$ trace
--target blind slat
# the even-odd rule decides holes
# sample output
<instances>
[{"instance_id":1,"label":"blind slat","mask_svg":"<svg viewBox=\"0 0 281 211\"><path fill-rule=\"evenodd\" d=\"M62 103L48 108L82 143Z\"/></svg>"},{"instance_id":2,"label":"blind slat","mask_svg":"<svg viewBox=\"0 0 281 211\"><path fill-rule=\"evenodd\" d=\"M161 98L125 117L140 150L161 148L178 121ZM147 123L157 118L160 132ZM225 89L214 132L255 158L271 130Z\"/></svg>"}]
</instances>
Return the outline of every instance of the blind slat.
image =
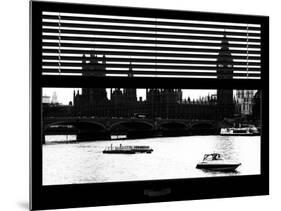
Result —
<instances>
[{"instance_id":1,"label":"blind slat","mask_svg":"<svg viewBox=\"0 0 281 211\"><path fill-rule=\"evenodd\" d=\"M82 37L64 36L60 36L61 41L81 41L102 42L110 42L117 43L121 42L128 43L134 43L149 44L160 45L158 44L173 45L190 45L203 46L220 47L222 43L216 42L218 43L210 42L199 42L181 41L173 40L169 41L163 40L156 40L134 39L114 38L109 38L89 37ZM229 47L244 48L246 47L251 48L260 48L260 44L248 44L248 46L246 42L243 44L229 43ZM45 36L47 35L43 36L43 39L52 40L59 40L59 36Z\"/></svg>"},{"instance_id":2,"label":"blind slat","mask_svg":"<svg viewBox=\"0 0 281 211\"><path fill-rule=\"evenodd\" d=\"M217 70L217 67L213 66L191 66L171 65L161 65L155 64L157 65L141 64L132 64L131 66L132 68L136 68L159 69L167 69L184 70L184 69L188 70L192 69L197 70ZM48 66L59 66L60 64L64 66L76 67L80 67L84 66L85 68L90 67L95 68L93 67L97 67L101 64L98 65L96 65L86 64L82 65L82 63L72 63L66 62L58 64L60 63L58 62L44 62L41 64ZM129 68L129 64L108 64L107 62L106 67L109 68ZM234 67L231 69L239 71L245 71L248 69L239 67ZM259 71L259 68L247 68L251 71Z\"/></svg>"},{"instance_id":3,"label":"blind slat","mask_svg":"<svg viewBox=\"0 0 281 211\"><path fill-rule=\"evenodd\" d=\"M214 53L218 53L219 49L198 48L190 48L170 47L149 46L143 46L137 45L131 46L133 45L119 45L99 44L93 44L73 43L63 43L43 42L43 46L49 46L58 47L59 45L62 47L84 48L88 48L92 49L96 48L109 49L116 49L135 50L139 50L160 51L168 51L189 52L199 52ZM258 54L260 53L260 49L258 50L248 50L250 51L244 50L230 50L231 53L247 54Z\"/></svg>"},{"instance_id":4,"label":"blind slat","mask_svg":"<svg viewBox=\"0 0 281 211\"><path fill-rule=\"evenodd\" d=\"M155 25L155 19L154 21L144 20L138 20L122 19L110 18L90 17L77 17L67 16L61 15L60 18L62 20L82 21L86 21L110 23L114 23L133 24L138 24ZM227 24L209 24L203 23L205 24L193 23L187 23L175 22L161 21L157 20L157 25L166 26L170 26L170 25L174 26L185 27L196 27L213 28L226 29L247 30L247 26L225 25ZM42 18L45 19L49 19L58 20L59 16L57 15L43 15ZM250 26L249 28L248 26L248 30L260 30L260 27L254 27Z\"/></svg>"},{"instance_id":5,"label":"blind slat","mask_svg":"<svg viewBox=\"0 0 281 211\"><path fill-rule=\"evenodd\" d=\"M132 62L151 63L157 62L160 63L173 63L178 64L176 63L185 64L217 64L217 61L207 60L183 60L169 59L165 59L153 58L153 57L149 59L137 58L124 58L110 57L106 57L106 61L119 62ZM81 57L67 56L43 56L42 59L47 60L59 60L59 58L62 62L64 60L77 61L81 62L82 60L82 58ZM241 65L256 66L261 65L261 63L259 62L252 62L250 59L247 63L247 61L241 62L233 61L233 65ZM89 57L86 58L89 59Z\"/></svg>"},{"instance_id":6,"label":"blind slat","mask_svg":"<svg viewBox=\"0 0 281 211\"><path fill-rule=\"evenodd\" d=\"M195 36L190 35L166 34L154 34L150 33L150 34L146 33L128 32L105 31L91 30L83 30L58 29L51 29L43 28L42 31L44 33L70 34L85 35L95 36L96 35L104 35L117 36L134 37L138 37L155 38L159 39L157 38L184 39L205 40L212 40L221 41L222 37L215 36L217 37L194 35ZM260 42L260 38L258 38L258 37L254 39L250 38L248 39L244 37L243 38L239 37L229 37L228 39L229 41L244 42Z\"/></svg>"},{"instance_id":7,"label":"blind slat","mask_svg":"<svg viewBox=\"0 0 281 211\"><path fill-rule=\"evenodd\" d=\"M218 58L218 55L199 54L195 54L187 53L186 54L182 53L176 53L178 54L170 53L158 53L140 52L120 51L110 51L94 50L96 51L90 50L81 50L73 49L69 50L63 49L60 50L56 49L42 49L42 52L45 53L67 54L82 54L91 54L94 52L99 55L110 55L131 56L142 56L163 57L170 57L191 58ZM230 58L236 59L253 60L260 60L260 56L229 56ZM228 56L225 56L226 59Z\"/></svg>"},{"instance_id":8,"label":"blind slat","mask_svg":"<svg viewBox=\"0 0 281 211\"><path fill-rule=\"evenodd\" d=\"M100 75L106 77L112 75L127 78L129 71L135 76L152 77L156 76L163 77L173 76L180 77L205 77L229 79L242 78L260 78L262 66L262 41L261 24L217 21L179 19L159 18L134 17L113 15L48 12L43 12L42 17L42 74L79 74L86 77L97 74L88 70L98 69L104 72Z\"/></svg>"},{"instance_id":9,"label":"blind slat","mask_svg":"<svg viewBox=\"0 0 281 211\"><path fill-rule=\"evenodd\" d=\"M128 26L105 25L97 24L87 24L63 23L43 22L43 26L54 26L59 27L59 25L62 27L84 28L90 28L109 30L117 30L132 31L153 32L157 31L159 33L163 32L176 33L200 34L209 35L222 35L243 36L260 37L260 33L256 33L238 32L230 32L221 30L221 31L200 30L185 29L169 28L159 28L155 29L155 27L153 28L146 27Z\"/></svg>"},{"instance_id":10,"label":"blind slat","mask_svg":"<svg viewBox=\"0 0 281 211\"><path fill-rule=\"evenodd\" d=\"M175 76L217 76L217 73L213 72L191 72L193 71L187 72L165 71L139 71L135 70L133 71L134 75L151 75L170 76L168 75ZM62 73L82 73L81 70L73 69L56 69L44 68L44 72L49 73L59 72ZM233 73L232 75L235 77L246 77L244 76L253 77L260 77L260 74L258 73ZM117 74L124 75L128 75L129 72L125 70L108 70L107 69L106 74L110 74L119 75ZM96 71L97 74L100 71ZM91 72L89 71L84 71L87 72Z\"/></svg>"}]
</instances>

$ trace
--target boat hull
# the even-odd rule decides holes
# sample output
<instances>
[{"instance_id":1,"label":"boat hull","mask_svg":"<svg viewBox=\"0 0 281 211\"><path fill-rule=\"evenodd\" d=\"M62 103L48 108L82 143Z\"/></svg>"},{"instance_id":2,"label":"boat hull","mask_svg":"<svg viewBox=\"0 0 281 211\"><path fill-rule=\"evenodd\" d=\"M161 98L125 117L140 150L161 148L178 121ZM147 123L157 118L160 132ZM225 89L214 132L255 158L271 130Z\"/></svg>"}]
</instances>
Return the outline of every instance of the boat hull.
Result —
<instances>
[{"instance_id":1,"label":"boat hull","mask_svg":"<svg viewBox=\"0 0 281 211\"><path fill-rule=\"evenodd\" d=\"M220 134L220 136L258 136L261 134L237 134L239 133L235 134L230 134L232 133L228 134Z\"/></svg>"},{"instance_id":2,"label":"boat hull","mask_svg":"<svg viewBox=\"0 0 281 211\"><path fill-rule=\"evenodd\" d=\"M143 153L151 153L153 152L152 148L151 150L104 150L103 153L114 154L128 154Z\"/></svg>"},{"instance_id":3,"label":"boat hull","mask_svg":"<svg viewBox=\"0 0 281 211\"><path fill-rule=\"evenodd\" d=\"M126 150L127 151L123 150L104 150L103 153L110 154L134 154L137 152Z\"/></svg>"},{"instance_id":4,"label":"boat hull","mask_svg":"<svg viewBox=\"0 0 281 211\"><path fill-rule=\"evenodd\" d=\"M239 163L237 164L197 164L196 168L205 170L216 171L235 171L241 164Z\"/></svg>"},{"instance_id":5,"label":"boat hull","mask_svg":"<svg viewBox=\"0 0 281 211\"><path fill-rule=\"evenodd\" d=\"M120 145L120 147L112 147L112 146L107 148L103 150L103 153L114 154L127 154L144 153L151 153L154 151L148 146L124 146Z\"/></svg>"},{"instance_id":6,"label":"boat hull","mask_svg":"<svg viewBox=\"0 0 281 211\"><path fill-rule=\"evenodd\" d=\"M136 153L152 153L153 151L153 149L143 150L134 150L136 149L132 150L133 151Z\"/></svg>"}]
</instances>

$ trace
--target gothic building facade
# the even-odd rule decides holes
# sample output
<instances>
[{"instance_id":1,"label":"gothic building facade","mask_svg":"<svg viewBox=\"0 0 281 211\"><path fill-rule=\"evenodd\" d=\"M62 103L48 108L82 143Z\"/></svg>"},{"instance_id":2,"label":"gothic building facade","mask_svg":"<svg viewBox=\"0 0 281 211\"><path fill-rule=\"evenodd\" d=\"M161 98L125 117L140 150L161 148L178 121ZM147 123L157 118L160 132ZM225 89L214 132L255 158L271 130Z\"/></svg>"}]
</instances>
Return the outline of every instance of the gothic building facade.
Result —
<instances>
[{"instance_id":1,"label":"gothic building facade","mask_svg":"<svg viewBox=\"0 0 281 211\"><path fill-rule=\"evenodd\" d=\"M244 116L249 116L253 114L253 100L255 92L255 90L237 90L236 93L236 98L238 110L239 113Z\"/></svg>"},{"instance_id":2,"label":"gothic building facade","mask_svg":"<svg viewBox=\"0 0 281 211\"><path fill-rule=\"evenodd\" d=\"M217 90L217 94L216 101L209 99L202 101L187 101L182 98L182 89L146 89L146 100L137 99L137 92L136 88L126 88L122 89L118 88L113 89L97 88L82 88L82 93L74 92L73 96L74 108L74 114L78 116L112 117L134 117L136 114L141 113L150 118L155 118L157 117L173 119L183 118L186 119L215 119L219 118L232 117L234 112L233 94L233 90L229 90L221 89ZM231 55L227 38L224 35L218 55L217 62L217 79L233 79L233 60ZM82 70L84 76L106 77L106 56L99 57L94 53L87 57L83 54L82 61ZM131 62L128 66L128 77L134 77Z\"/></svg>"}]
</instances>

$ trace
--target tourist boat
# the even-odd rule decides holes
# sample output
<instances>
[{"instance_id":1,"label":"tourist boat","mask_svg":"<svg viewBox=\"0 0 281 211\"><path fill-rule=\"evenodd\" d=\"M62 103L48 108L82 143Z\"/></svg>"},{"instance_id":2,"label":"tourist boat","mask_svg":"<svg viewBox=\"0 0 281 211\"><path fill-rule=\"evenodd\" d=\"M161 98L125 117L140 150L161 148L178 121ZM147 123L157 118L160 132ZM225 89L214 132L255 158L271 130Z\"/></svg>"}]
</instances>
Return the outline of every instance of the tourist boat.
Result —
<instances>
[{"instance_id":1,"label":"tourist boat","mask_svg":"<svg viewBox=\"0 0 281 211\"><path fill-rule=\"evenodd\" d=\"M152 149L148 146L140 145L142 146L126 146L128 147L132 147L132 150L136 152L137 153L150 153L154 150Z\"/></svg>"},{"instance_id":2,"label":"tourist boat","mask_svg":"<svg viewBox=\"0 0 281 211\"><path fill-rule=\"evenodd\" d=\"M257 128L255 127L243 127L239 128L221 128L220 133L220 135L225 136L251 136L260 135L260 134Z\"/></svg>"},{"instance_id":3,"label":"tourist boat","mask_svg":"<svg viewBox=\"0 0 281 211\"><path fill-rule=\"evenodd\" d=\"M134 146L130 145L124 146L121 144L119 144L121 145L116 147L111 145L111 146L104 149L103 152L104 153L121 154L127 154L144 153L150 153L154 150L147 146Z\"/></svg>"},{"instance_id":4,"label":"tourist boat","mask_svg":"<svg viewBox=\"0 0 281 211\"><path fill-rule=\"evenodd\" d=\"M218 153L213 153L211 154L205 154L202 162L199 162L196 167L196 168L205 170L216 171L236 171L234 170L242 164L234 161L228 160L223 159L222 155Z\"/></svg>"}]
</instances>

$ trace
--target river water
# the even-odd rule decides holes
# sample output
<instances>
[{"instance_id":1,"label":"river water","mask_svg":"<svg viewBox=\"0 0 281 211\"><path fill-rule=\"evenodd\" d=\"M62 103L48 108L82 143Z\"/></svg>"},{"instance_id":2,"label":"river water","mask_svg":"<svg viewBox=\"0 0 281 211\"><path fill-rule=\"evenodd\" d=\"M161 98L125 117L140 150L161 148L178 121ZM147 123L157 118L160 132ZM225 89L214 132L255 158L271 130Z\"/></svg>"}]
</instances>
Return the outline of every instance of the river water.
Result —
<instances>
[{"instance_id":1,"label":"river water","mask_svg":"<svg viewBox=\"0 0 281 211\"><path fill-rule=\"evenodd\" d=\"M253 136L249 137L243 136L196 136L153 138L130 140L101 141L74 143L55 143L52 141L70 140L75 139L75 136L50 136L46 137L48 143L43 146L43 185L73 184L130 181L170 179L207 177L220 176L249 175L260 174L260 136ZM238 161L243 164L238 167L236 172L207 172L195 168L197 163L203 159L205 153L220 152L225 158ZM111 145L115 146L121 145L149 145L154 151L150 154L102 154L104 148Z\"/></svg>"}]
</instances>

